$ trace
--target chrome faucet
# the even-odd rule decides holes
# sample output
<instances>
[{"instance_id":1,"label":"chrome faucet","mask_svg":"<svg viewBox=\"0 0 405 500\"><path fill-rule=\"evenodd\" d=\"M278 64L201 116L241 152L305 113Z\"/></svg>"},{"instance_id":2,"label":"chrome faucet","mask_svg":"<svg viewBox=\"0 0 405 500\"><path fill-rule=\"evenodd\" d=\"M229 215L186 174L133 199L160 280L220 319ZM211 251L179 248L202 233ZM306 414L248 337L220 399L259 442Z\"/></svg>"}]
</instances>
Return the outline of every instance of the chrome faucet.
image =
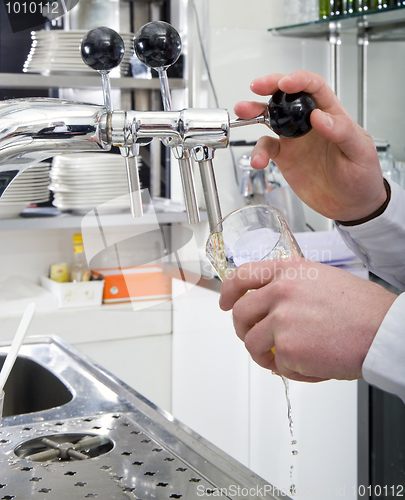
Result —
<instances>
[{"instance_id":1,"label":"chrome faucet","mask_svg":"<svg viewBox=\"0 0 405 500\"><path fill-rule=\"evenodd\" d=\"M79 152L109 151L112 146L117 146L126 159L133 216L141 215L141 207L138 173L136 166L131 159L137 155L139 146L147 144L155 137L160 138L166 146L171 147L179 163L189 222L198 222L199 217L195 191L191 158L198 163L200 172L210 228L216 227L222 218L213 166L214 150L228 147L230 128L262 122L284 137L299 137L310 130L309 115L315 106L309 95L304 93L287 95L278 91L269 102L268 114L251 120L231 120L227 111L222 109L186 109L178 111L172 110L166 72L166 68L179 57L181 46L180 38L174 27L160 21L146 24L136 35L134 43L138 57L146 64L158 70L160 79L164 107L164 111L113 111L110 104L108 72L122 59L123 42L118 34L108 28L98 28L89 32L83 40L81 48L83 60L102 74L105 104L99 105L46 98L35 98L4 101L0 103L0 197L14 178L27 168L38 162L59 154Z\"/></svg>"}]
</instances>

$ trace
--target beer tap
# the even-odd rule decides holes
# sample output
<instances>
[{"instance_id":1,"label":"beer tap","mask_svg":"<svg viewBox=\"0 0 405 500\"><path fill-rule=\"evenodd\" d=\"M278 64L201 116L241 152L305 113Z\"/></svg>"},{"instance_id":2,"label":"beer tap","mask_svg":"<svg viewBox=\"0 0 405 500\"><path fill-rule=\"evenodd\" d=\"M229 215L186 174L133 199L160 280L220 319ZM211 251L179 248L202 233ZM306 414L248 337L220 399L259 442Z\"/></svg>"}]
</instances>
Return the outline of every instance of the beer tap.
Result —
<instances>
[{"instance_id":1,"label":"beer tap","mask_svg":"<svg viewBox=\"0 0 405 500\"><path fill-rule=\"evenodd\" d=\"M182 46L180 36L173 26L163 21L155 21L145 24L137 33L134 40L134 46L135 52L140 61L152 69L154 69L158 72L163 106L164 111L172 111L172 103L167 74L167 69L177 61L181 53ZM197 223L200 220L192 165L190 151L182 146L176 146L171 149L175 157L178 161L183 189L184 198L189 224ZM166 146L170 146L170 140L162 140Z\"/></svg>"},{"instance_id":2,"label":"beer tap","mask_svg":"<svg viewBox=\"0 0 405 500\"><path fill-rule=\"evenodd\" d=\"M104 104L109 114L113 111L112 106L110 76L109 72L120 64L124 55L125 49L124 42L119 34L107 27L100 27L89 31L82 40L81 45L81 56L86 65L98 71L101 75ZM133 217L141 217L143 213L137 158L139 154L139 144L135 143L130 146L126 145L120 145L120 154L125 158L131 213Z\"/></svg>"}]
</instances>

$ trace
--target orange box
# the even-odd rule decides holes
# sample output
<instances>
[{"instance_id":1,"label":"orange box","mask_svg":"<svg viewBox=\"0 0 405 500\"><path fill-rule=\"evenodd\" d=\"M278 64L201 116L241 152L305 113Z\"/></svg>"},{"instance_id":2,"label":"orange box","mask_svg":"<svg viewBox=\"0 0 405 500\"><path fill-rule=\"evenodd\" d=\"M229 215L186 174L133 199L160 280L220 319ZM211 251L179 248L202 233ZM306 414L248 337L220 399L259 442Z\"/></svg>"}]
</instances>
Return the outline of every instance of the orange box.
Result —
<instances>
[{"instance_id":1,"label":"orange box","mask_svg":"<svg viewBox=\"0 0 405 500\"><path fill-rule=\"evenodd\" d=\"M171 283L171 278L163 274L162 266L156 265L141 266L117 269L119 268L93 269L92 273L95 278L102 274L105 281L103 296L103 303L110 303L123 302L137 300L147 300L170 299L172 290Z\"/></svg>"}]
</instances>

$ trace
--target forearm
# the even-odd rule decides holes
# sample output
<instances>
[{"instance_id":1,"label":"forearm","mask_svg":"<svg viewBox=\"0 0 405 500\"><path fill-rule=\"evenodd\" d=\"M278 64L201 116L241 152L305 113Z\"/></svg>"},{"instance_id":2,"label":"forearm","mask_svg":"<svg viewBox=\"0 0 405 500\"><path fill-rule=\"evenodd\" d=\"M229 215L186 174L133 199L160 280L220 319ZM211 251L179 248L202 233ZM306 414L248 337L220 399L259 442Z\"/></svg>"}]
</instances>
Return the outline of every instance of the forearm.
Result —
<instances>
[{"instance_id":1,"label":"forearm","mask_svg":"<svg viewBox=\"0 0 405 500\"><path fill-rule=\"evenodd\" d=\"M356 226L344 226L337 223L337 228L346 244L367 266L370 271L401 290L405 290L405 191L395 183L391 183L391 199L385 211L377 218Z\"/></svg>"}]
</instances>

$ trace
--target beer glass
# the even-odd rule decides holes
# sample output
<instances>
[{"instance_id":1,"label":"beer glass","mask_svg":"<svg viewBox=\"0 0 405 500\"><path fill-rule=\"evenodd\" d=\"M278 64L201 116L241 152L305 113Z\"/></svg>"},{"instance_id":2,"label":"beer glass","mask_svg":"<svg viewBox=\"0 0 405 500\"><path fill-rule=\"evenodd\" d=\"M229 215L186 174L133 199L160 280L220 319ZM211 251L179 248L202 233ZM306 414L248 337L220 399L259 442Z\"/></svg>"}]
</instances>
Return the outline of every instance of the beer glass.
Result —
<instances>
[{"instance_id":1,"label":"beer glass","mask_svg":"<svg viewBox=\"0 0 405 500\"><path fill-rule=\"evenodd\" d=\"M206 254L208 259L222 281L232 271L244 263L290 257L303 257L302 252L282 214L272 206L266 205L249 205L232 212L224 218L220 222L210 233L206 246Z\"/></svg>"}]
</instances>

